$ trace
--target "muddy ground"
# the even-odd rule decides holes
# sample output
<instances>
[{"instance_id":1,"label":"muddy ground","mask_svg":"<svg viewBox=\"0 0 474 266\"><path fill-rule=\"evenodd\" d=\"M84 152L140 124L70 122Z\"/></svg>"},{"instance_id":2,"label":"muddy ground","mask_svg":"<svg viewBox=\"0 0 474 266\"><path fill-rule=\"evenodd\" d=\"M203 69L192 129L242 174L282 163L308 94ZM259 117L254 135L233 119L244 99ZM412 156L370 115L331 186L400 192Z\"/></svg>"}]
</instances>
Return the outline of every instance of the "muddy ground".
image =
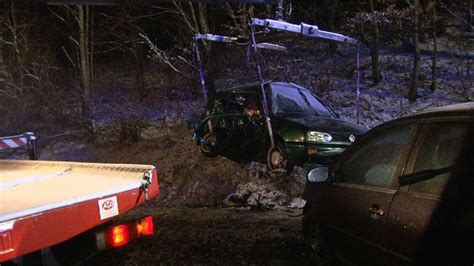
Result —
<instances>
[{"instance_id":1,"label":"muddy ground","mask_svg":"<svg viewBox=\"0 0 474 266\"><path fill-rule=\"evenodd\" d=\"M147 215L153 215L156 225L156 234L152 238L140 240L121 249L101 253L82 264L90 265L308 265L304 252L301 230L301 208L287 208L302 192L304 182L298 176L299 171L284 180L277 180L268 175L264 166L253 164L239 164L223 157L207 158L203 156L191 138L191 132L183 124L169 129L169 133L157 138L117 146L105 144L84 147L91 161L100 162L120 162L153 164L158 168L161 193L155 204L132 212L126 217L137 218ZM228 198L236 198L231 202Z\"/></svg>"},{"instance_id":2,"label":"muddy ground","mask_svg":"<svg viewBox=\"0 0 474 266\"><path fill-rule=\"evenodd\" d=\"M251 208L208 208L165 207L158 206L144 208L130 213L128 217L140 217L140 215L153 215L155 222L155 236L139 240L122 248L103 252L88 260L83 262L82 265L309 265L303 246L303 240L300 232L301 224L301 210L291 209L268 210L264 211Z\"/></svg>"},{"instance_id":3,"label":"muddy ground","mask_svg":"<svg viewBox=\"0 0 474 266\"><path fill-rule=\"evenodd\" d=\"M184 123L167 128L160 128L164 131L157 137L134 142L122 143L116 142L92 143L70 136L64 136L53 141L41 143L40 160L76 160L109 163L135 163L155 165L158 171L161 195L148 206L139 208L127 214L124 219L138 219L151 214L155 221L155 235L147 239L142 239L118 249L99 253L90 259L80 262L80 265L238 265L308 265L304 252L301 230L301 216L304 203L300 198L305 184L304 170L297 167L290 176L283 178L272 177L267 171L265 165L254 163L239 164L224 157L208 158L203 156L192 138L192 133Z\"/></svg>"}]
</instances>

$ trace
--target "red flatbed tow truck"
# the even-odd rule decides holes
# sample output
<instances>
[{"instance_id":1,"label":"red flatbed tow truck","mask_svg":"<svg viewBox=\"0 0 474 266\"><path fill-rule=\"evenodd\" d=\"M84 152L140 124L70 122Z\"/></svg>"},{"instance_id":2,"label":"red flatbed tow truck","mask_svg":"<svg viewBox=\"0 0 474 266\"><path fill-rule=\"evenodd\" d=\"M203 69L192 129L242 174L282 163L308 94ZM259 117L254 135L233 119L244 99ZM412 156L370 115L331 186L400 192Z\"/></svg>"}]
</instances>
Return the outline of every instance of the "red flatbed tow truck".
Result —
<instances>
[{"instance_id":1,"label":"red flatbed tow truck","mask_svg":"<svg viewBox=\"0 0 474 266\"><path fill-rule=\"evenodd\" d=\"M25 160L0 160L0 263L58 244L113 220L128 211L158 196L159 192L158 178L156 168L150 165L109 164L47 161ZM131 238L153 234L153 222L151 217L147 217L139 221L128 224L116 224L95 233L97 248L110 247L116 247L126 244ZM0 150L5 149L6 143L21 144L22 135L5 138L0 138ZM24 146L30 148L36 145L27 140ZM30 151L30 158L35 157Z\"/></svg>"}]
</instances>

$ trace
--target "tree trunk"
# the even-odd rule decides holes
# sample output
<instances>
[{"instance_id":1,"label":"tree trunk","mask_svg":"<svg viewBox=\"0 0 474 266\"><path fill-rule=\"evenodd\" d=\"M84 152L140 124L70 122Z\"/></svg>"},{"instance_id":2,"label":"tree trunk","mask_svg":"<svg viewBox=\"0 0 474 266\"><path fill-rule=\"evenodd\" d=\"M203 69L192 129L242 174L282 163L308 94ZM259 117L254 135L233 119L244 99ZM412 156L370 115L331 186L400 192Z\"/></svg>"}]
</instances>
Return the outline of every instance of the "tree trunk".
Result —
<instances>
[{"instance_id":1,"label":"tree trunk","mask_svg":"<svg viewBox=\"0 0 474 266\"><path fill-rule=\"evenodd\" d=\"M241 25L242 25L240 21L236 18L238 17L236 16L232 6L228 3L225 4L227 10L227 14L232 20L236 29L240 29ZM245 10L245 4L241 4L240 3L238 8L241 9ZM243 19L242 19L245 26L245 16L242 16ZM245 29L245 28L246 27L242 28ZM241 6L243 5L243 7Z\"/></svg>"},{"instance_id":2,"label":"tree trunk","mask_svg":"<svg viewBox=\"0 0 474 266\"><path fill-rule=\"evenodd\" d=\"M143 59L142 52L136 43L134 46L135 52L132 54L134 54L136 73L136 86L138 93L140 101L142 101L146 96L145 91L144 70Z\"/></svg>"},{"instance_id":3,"label":"tree trunk","mask_svg":"<svg viewBox=\"0 0 474 266\"><path fill-rule=\"evenodd\" d=\"M372 70L372 78L374 85L377 85L381 80L382 82L382 77L381 72L379 68L379 31L378 24L374 23L372 31L371 43L370 50L371 54ZM369 2L371 13L375 12L374 3L373 5L373 0L370 0Z\"/></svg>"},{"instance_id":4,"label":"tree trunk","mask_svg":"<svg viewBox=\"0 0 474 266\"><path fill-rule=\"evenodd\" d=\"M207 16L207 11L206 4L202 3L198 3L199 19L200 24L201 28L201 33L209 33L208 21Z\"/></svg>"},{"instance_id":5,"label":"tree trunk","mask_svg":"<svg viewBox=\"0 0 474 266\"><path fill-rule=\"evenodd\" d=\"M89 102L92 97L91 72L90 65L89 42L89 17L88 6L77 5L77 21L79 28L79 58L81 87L83 92L82 99L82 103L83 127L88 131L91 141L94 134L92 122L92 112L90 107Z\"/></svg>"},{"instance_id":6,"label":"tree trunk","mask_svg":"<svg viewBox=\"0 0 474 266\"><path fill-rule=\"evenodd\" d=\"M80 5L76 7L78 11L79 41L79 46L80 74L81 86L83 91L83 95L86 99L90 99L92 97L91 84L89 65L88 38L88 32L87 25L88 27L86 12L87 6L82 6Z\"/></svg>"},{"instance_id":7,"label":"tree trunk","mask_svg":"<svg viewBox=\"0 0 474 266\"><path fill-rule=\"evenodd\" d=\"M410 102L416 101L417 95L417 90L419 74L420 51L419 40L419 4L419 0L413 0L413 7L415 11L414 14L414 23L415 27L413 33L414 55L414 60L412 73L411 77L411 81L409 87L408 97Z\"/></svg>"},{"instance_id":8,"label":"tree trunk","mask_svg":"<svg viewBox=\"0 0 474 266\"><path fill-rule=\"evenodd\" d=\"M6 69L4 60L3 49L3 44L4 43L0 42L0 78L4 78L6 74ZM3 27L4 27L3 23L0 23L0 39L3 39ZM2 11L2 14L0 14L2 16L4 15Z\"/></svg>"},{"instance_id":9,"label":"tree trunk","mask_svg":"<svg viewBox=\"0 0 474 266\"><path fill-rule=\"evenodd\" d=\"M255 7L253 4L251 4L248 11L249 18L254 18L255 16L255 11L254 13ZM247 25L244 26L247 27Z\"/></svg>"},{"instance_id":10,"label":"tree trunk","mask_svg":"<svg viewBox=\"0 0 474 266\"><path fill-rule=\"evenodd\" d=\"M334 1L329 1L331 2L330 7L328 19L328 25L329 31L335 32L336 31L335 26L335 22L337 10L339 6L339 0L332 0ZM330 41L329 44L329 54L333 55L334 54L337 52L337 43L334 41Z\"/></svg>"},{"instance_id":11,"label":"tree trunk","mask_svg":"<svg viewBox=\"0 0 474 266\"><path fill-rule=\"evenodd\" d=\"M438 57L437 36L437 25L436 27L437 21L436 0L433 0L433 4L432 23L433 26L432 31L433 45L432 66L432 81L430 86L430 90L434 92L436 90L437 86L437 63Z\"/></svg>"},{"instance_id":12,"label":"tree trunk","mask_svg":"<svg viewBox=\"0 0 474 266\"><path fill-rule=\"evenodd\" d=\"M93 8L87 6L87 22L88 20L87 27L87 33L88 39L87 43L88 51L88 60L90 83L91 96L93 97L95 94L94 83L93 85L94 80L94 76L93 65L94 67L93 58L94 50L93 29L94 21L93 12Z\"/></svg>"},{"instance_id":13,"label":"tree trunk","mask_svg":"<svg viewBox=\"0 0 474 266\"><path fill-rule=\"evenodd\" d=\"M273 14L272 13L272 5L267 4L266 7L266 14L268 15L265 15L269 18L271 18Z\"/></svg>"},{"instance_id":14,"label":"tree trunk","mask_svg":"<svg viewBox=\"0 0 474 266\"><path fill-rule=\"evenodd\" d=\"M189 2L188 4L190 9L191 16L193 24L192 28L193 33L197 33L193 31L195 31L199 32L199 25L197 21L196 14L193 3Z\"/></svg>"},{"instance_id":15,"label":"tree trunk","mask_svg":"<svg viewBox=\"0 0 474 266\"><path fill-rule=\"evenodd\" d=\"M22 58L20 50L20 46L18 42L19 37L18 36L16 21L15 6L14 8L13 2L10 7L11 9L11 28L10 32L12 35L12 39L13 47L15 52L15 56L16 62L14 63L18 66L22 66L23 65Z\"/></svg>"},{"instance_id":16,"label":"tree trunk","mask_svg":"<svg viewBox=\"0 0 474 266\"><path fill-rule=\"evenodd\" d=\"M247 6L246 4L242 4L242 22L241 27L242 31L240 31L240 34L244 35L248 26L248 17L249 19L247 12ZM252 18L251 16L250 18Z\"/></svg>"},{"instance_id":17,"label":"tree trunk","mask_svg":"<svg viewBox=\"0 0 474 266\"><path fill-rule=\"evenodd\" d=\"M215 76L218 70L217 65L213 60L214 56L212 56L211 43L206 41L205 62L207 62L207 67L208 71L206 73L206 84L208 99L212 98L216 91L214 86ZM206 8L206 4L198 3L199 21L202 33L209 33L207 12Z\"/></svg>"},{"instance_id":18,"label":"tree trunk","mask_svg":"<svg viewBox=\"0 0 474 266\"><path fill-rule=\"evenodd\" d=\"M199 24L200 28L200 33L209 33L208 20L207 12L207 8L206 4L202 3L198 3ZM211 42L203 42L206 50L206 58L209 59L211 50L212 44Z\"/></svg>"}]
</instances>

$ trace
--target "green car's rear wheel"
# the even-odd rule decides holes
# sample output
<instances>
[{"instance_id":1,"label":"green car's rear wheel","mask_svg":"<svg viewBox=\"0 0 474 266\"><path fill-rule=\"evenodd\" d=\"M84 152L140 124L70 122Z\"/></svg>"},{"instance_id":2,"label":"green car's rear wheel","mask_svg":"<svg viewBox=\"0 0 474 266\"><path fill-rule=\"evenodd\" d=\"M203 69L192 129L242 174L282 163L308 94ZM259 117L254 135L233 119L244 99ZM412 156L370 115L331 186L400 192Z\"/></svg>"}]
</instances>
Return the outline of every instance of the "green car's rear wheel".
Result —
<instances>
[{"instance_id":1,"label":"green car's rear wheel","mask_svg":"<svg viewBox=\"0 0 474 266\"><path fill-rule=\"evenodd\" d=\"M274 173L283 175L285 176L290 174L293 169L293 165L291 165L288 161L288 155L282 143L278 142L279 143L276 143L274 147L270 147L267 153L266 160L267 167L268 167L270 171Z\"/></svg>"},{"instance_id":2,"label":"green car's rear wheel","mask_svg":"<svg viewBox=\"0 0 474 266\"><path fill-rule=\"evenodd\" d=\"M207 157L215 157L218 155L216 151L217 138L216 137L213 133L209 132L207 132L203 137L200 144L200 149L203 155Z\"/></svg>"}]
</instances>

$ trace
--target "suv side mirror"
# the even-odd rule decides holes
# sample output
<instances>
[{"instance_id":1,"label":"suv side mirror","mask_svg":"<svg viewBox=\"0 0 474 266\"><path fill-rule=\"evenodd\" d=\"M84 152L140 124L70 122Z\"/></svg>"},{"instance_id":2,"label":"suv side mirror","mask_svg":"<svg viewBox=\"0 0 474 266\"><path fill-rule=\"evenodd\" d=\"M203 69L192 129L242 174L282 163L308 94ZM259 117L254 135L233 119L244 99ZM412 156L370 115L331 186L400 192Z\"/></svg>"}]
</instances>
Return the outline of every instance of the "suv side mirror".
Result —
<instances>
[{"instance_id":1,"label":"suv side mirror","mask_svg":"<svg viewBox=\"0 0 474 266\"><path fill-rule=\"evenodd\" d=\"M309 172L307 176L307 180L312 183L318 183L327 181L329 177L328 175L329 169L328 171L328 167L324 166L320 166L320 167L315 168L310 171Z\"/></svg>"}]
</instances>

